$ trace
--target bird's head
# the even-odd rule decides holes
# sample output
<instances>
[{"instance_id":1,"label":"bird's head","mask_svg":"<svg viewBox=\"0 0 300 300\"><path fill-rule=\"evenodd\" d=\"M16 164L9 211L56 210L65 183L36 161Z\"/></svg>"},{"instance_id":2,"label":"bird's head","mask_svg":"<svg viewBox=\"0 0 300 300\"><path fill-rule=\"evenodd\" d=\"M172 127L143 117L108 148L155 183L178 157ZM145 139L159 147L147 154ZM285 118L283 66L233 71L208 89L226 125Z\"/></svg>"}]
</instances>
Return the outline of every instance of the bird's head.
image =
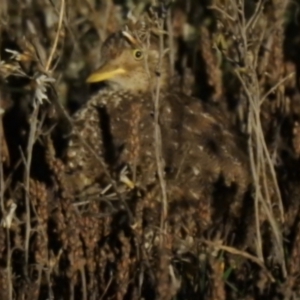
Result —
<instances>
[{"instance_id":1,"label":"bird's head","mask_svg":"<svg viewBox=\"0 0 300 300\"><path fill-rule=\"evenodd\" d=\"M160 77L160 85L162 89L166 87L168 83L168 77L169 67L166 52L161 49L158 37L150 35L148 40L142 40L128 31L120 31L109 36L103 44L101 52L101 60L100 67L87 78L88 83L100 82L104 81L110 86L118 90L125 90L133 93L146 92L153 88L157 81L157 77Z\"/></svg>"}]
</instances>

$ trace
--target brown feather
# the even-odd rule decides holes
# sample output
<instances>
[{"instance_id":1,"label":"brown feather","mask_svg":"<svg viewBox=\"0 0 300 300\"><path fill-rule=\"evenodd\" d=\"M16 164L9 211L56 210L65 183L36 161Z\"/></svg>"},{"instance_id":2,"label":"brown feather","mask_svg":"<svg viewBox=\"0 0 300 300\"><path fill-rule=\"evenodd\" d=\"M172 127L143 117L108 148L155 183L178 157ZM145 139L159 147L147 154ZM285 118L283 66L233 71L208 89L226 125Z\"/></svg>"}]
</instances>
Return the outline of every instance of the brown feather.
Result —
<instances>
[{"instance_id":1,"label":"brown feather","mask_svg":"<svg viewBox=\"0 0 300 300\"><path fill-rule=\"evenodd\" d=\"M154 129L154 105L152 89L156 77L155 72L159 55L157 45L151 46L147 56L148 74L145 68L145 61L132 59L132 46L122 34L115 34L108 39L103 46L102 61L105 70L108 74L116 68L126 69L126 74L120 73L113 77L108 77L108 83L112 82L117 84L114 89L108 88L101 91L89 100L87 104L74 116L74 131L71 137L66 157L70 176L76 179L76 190L80 191L89 186L97 186L103 188L109 181L104 172L104 166L117 180L118 173L124 166L128 165L136 185L146 192L150 186L158 185L156 165ZM246 140L231 129L229 125L220 112L205 105L197 99L175 91L167 82L168 66L167 59L163 59L162 67L163 81L160 96L160 125L163 138L163 156L169 196L169 201L197 201L202 220L206 224L210 223L212 212L211 207L218 182L222 182L224 187L235 188L236 192L231 204L239 208L243 196L247 190L251 179L246 148ZM94 155L82 143L77 137L78 133L94 151ZM220 201L217 205L225 205Z\"/></svg>"}]
</instances>

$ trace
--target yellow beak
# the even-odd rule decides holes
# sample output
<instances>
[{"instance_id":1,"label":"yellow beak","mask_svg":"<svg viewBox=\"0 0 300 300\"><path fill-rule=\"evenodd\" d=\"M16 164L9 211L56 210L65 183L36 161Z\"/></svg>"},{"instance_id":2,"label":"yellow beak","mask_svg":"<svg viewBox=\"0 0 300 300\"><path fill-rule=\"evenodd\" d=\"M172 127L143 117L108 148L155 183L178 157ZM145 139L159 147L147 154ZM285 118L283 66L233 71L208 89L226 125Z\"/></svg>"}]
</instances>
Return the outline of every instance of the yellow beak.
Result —
<instances>
[{"instance_id":1,"label":"yellow beak","mask_svg":"<svg viewBox=\"0 0 300 300\"><path fill-rule=\"evenodd\" d=\"M115 77L117 75L124 74L127 72L122 68L115 68L115 67L108 64L102 65L99 69L94 72L87 78L86 82L89 83L94 83L103 81L111 79Z\"/></svg>"}]
</instances>

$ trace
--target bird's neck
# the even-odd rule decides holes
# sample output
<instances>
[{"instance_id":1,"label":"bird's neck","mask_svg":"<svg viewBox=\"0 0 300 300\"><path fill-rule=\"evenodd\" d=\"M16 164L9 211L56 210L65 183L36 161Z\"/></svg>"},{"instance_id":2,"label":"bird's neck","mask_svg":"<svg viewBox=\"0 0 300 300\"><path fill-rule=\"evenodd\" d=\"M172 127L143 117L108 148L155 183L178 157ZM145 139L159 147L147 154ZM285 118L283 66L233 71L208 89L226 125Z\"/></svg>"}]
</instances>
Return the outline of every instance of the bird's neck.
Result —
<instances>
[{"instance_id":1,"label":"bird's neck","mask_svg":"<svg viewBox=\"0 0 300 300\"><path fill-rule=\"evenodd\" d=\"M108 82L109 88L114 91L124 92L128 92L132 94L136 94L147 93L158 90L157 89L158 87L160 91L169 89L170 83L170 79L169 75L164 73L159 73L161 74L152 74L151 78L143 77L138 77L138 75L134 75L129 79L131 80L121 80Z\"/></svg>"},{"instance_id":2,"label":"bird's neck","mask_svg":"<svg viewBox=\"0 0 300 300\"><path fill-rule=\"evenodd\" d=\"M159 88L159 90L167 90L169 88L170 84L169 75L167 74L162 73L160 74L156 74L151 81L151 87L149 87L153 90L157 90L155 89Z\"/></svg>"}]
</instances>

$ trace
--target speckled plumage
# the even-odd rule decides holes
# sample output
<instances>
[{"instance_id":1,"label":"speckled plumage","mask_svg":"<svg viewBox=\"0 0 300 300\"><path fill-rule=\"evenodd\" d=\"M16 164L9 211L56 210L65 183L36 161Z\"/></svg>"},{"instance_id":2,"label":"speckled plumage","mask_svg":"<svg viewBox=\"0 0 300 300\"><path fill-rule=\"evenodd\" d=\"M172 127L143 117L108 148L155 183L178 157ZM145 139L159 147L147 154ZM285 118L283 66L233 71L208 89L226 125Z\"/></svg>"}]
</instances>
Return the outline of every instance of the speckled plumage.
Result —
<instances>
[{"instance_id":1,"label":"speckled plumage","mask_svg":"<svg viewBox=\"0 0 300 300\"><path fill-rule=\"evenodd\" d=\"M89 186L104 186L109 182L104 172L104 166L114 177L127 164L131 170L130 177L137 185L145 190L148 186L158 184L155 153L154 122L154 103L153 95L150 90L151 84L148 89L131 79L130 72L135 72L139 65L129 59L120 61L116 64L126 70L126 75L119 74L108 80L113 82L113 88L108 87L91 98L87 103L74 117L74 130L71 136L66 156L68 173L74 180L76 189L80 191ZM247 190L250 178L245 142L239 135L230 129L220 112L205 105L198 99L176 92L165 81L160 94L160 125L162 136L162 153L169 196L170 201L175 200L209 200L209 194L213 193L217 182L221 180L225 186L235 186L239 197ZM122 48L129 55L130 46L120 43L120 35L114 37L116 41L109 39L104 49L105 72L111 72L106 62L117 61L122 55ZM78 138L78 134L93 150L93 154ZM155 69L150 67L150 75L155 73ZM112 52L108 50L114 47L120 47ZM130 68L124 68L131 62Z\"/></svg>"}]
</instances>

